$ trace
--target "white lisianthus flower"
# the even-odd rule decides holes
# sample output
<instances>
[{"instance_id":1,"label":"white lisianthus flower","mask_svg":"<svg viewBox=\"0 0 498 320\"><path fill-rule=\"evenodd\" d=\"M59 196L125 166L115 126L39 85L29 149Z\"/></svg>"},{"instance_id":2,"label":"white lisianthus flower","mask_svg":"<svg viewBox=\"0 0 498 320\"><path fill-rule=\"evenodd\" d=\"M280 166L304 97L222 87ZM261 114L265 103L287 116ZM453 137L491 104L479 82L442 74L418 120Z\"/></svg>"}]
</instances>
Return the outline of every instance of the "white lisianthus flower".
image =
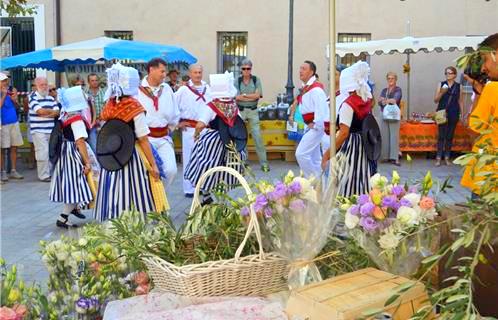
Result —
<instances>
[{"instance_id":1,"label":"white lisianthus flower","mask_svg":"<svg viewBox=\"0 0 498 320\"><path fill-rule=\"evenodd\" d=\"M71 253L71 255L74 260L79 262L79 261L83 260L83 256L81 252L82 251L75 251Z\"/></svg>"},{"instance_id":2,"label":"white lisianthus flower","mask_svg":"<svg viewBox=\"0 0 498 320\"><path fill-rule=\"evenodd\" d=\"M423 214L427 220L431 220L431 221L435 219L438 215L438 214L435 208L433 208L423 211Z\"/></svg>"},{"instance_id":3,"label":"white lisianthus flower","mask_svg":"<svg viewBox=\"0 0 498 320\"><path fill-rule=\"evenodd\" d=\"M381 248L385 250L396 249L399 244L401 237L392 233L388 233L384 234L379 238L378 242Z\"/></svg>"},{"instance_id":4,"label":"white lisianthus flower","mask_svg":"<svg viewBox=\"0 0 498 320\"><path fill-rule=\"evenodd\" d=\"M414 225L418 224L419 216L419 215L415 209L408 207L405 206L401 206L398 210L397 215L397 219L400 223L411 226Z\"/></svg>"},{"instance_id":5,"label":"white lisianthus flower","mask_svg":"<svg viewBox=\"0 0 498 320\"><path fill-rule=\"evenodd\" d=\"M403 196L403 199L409 200L412 206L413 207L418 206L419 203L421 199L421 195L416 193L410 193Z\"/></svg>"},{"instance_id":6,"label":"white lisianthus flower","mask_svg":"<svg viewBox=\"0 0 498 320\"><path fill-rule=\"evenodd\" d=\"M371 187L377 188L379 189L383 189L386 184L388 183L388 179L384 176L382 176L378 173L375 174L375 175L370 178L370 183Z\"/></svg>"},{"instance_id":7,"label":"white lisianthus flower","mask_svg":"<svg viewBox=\"0 0 498 320\"><path fill-rule=\"evenodd\" d=\"M302 177L295 177L293 181L294 182L299 182L301 186L302 190L301 191L301 198L304 200L308 200L313 202L317 202L317 194L316 192L313 188L310 180L307 179Z\"/></svg>"},{"instance_id":8,"label":"white lisianthus flower","mask_svg":"<svg viewBox=\"0 0 498 320\"><path fill-rule=\"evenodd\" d=\"M83 237L84 238L80 238L78 242L79 245L82 246L86 246L88 244L88 240L87 239Z\"/></svg>"},{"instance_id":9,"label":"white lisianthus flower","mask_svg":"<svg viewBox=\"0 0 498 320\"><path fill-rule=\"evenodd\" d=\"M345 224L348 229L354 229L358 224L360 220L361 219L357 216L352 214L348 211L345 215Z\"/></svg>"},{"instance_id":10,"label":"white lisianthus flower","mask_svg":"<svg viewBox=\"0 0 498 320\"><path fill-rule=\"evenodd\" d=\"M347 211L351 206L352 205L348 203L344 203L340 205L340 210L343 211Z\"/></svg>"},{"instance_id":11,"label":"white lisianthus flower","mask_svg":"<svg viewBox=\"0 0 498 320\"><path fill-rule=\"evenodd\" d=\"M264 194L266 194L272 192L274 190L274 186L271 184L265 181L262 181L258 186L259 191Z\"/></svg>"},{"instance_id":12,"label":"white lisianthus flower","mask_svg":"<svg viewBox=\"0 0 498 320\"><path fill-rule=\"evenodd\" d=\"M302 190L303 194L304 193L310 189L312 188L309 180L303 177L295 177L293 180L293 182L299 182L301 186Z\"/></svg>"},{"instance_id":13,"label":"white lisianthus flower","mask_svg":"<svg viewBox=\"0 0 498 320\"><path fill-rule=\"evenodd\" d=\"M55 253L57 260L61 261L65 261L68 257L68 253L64 251L60 251Z\"/></svg>"}]
</instances>

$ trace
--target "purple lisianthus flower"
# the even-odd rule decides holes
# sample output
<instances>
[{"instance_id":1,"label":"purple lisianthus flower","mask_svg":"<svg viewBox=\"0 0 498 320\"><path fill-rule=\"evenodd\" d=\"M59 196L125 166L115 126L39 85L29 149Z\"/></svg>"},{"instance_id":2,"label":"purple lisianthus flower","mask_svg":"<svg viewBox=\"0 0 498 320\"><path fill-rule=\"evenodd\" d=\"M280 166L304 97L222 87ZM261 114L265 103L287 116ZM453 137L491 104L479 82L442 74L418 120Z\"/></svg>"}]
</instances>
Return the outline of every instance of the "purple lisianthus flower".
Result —
<instances>
[{"instance_id":1,"label":"purple lisianthus flower","mask_svg":"<svg viewBox=\"0 0 498 320\"><path fill-rule=\"evenodd\" d=\"M405 194L405 191L403 187L398 185L397 185L392 188L392 192L395 196L399 198L400 197Z\"/></svg>"},{"instance_id":2,"label":"purple lisianthus flower","mask_svg":"<svg viewBox=\"0 0 498 320\"><path fill-rule=\"evenodd\" d=\"M268 200L265 195L261 194L260 194L256 196L256 199L253 207L256 212L261 212L268 203Z\"/></svg>"},{"instance_id":3,"label":"purple lisianthus flower","mask_svg":"<svg viewBox=\"0 0 498 320\"><path fill-rule=\"evenodd\" d=\"M249 207L244 207L240 210L242 211L240 212L242 216L248 216L250 214L250 210Z\"/></svg>"},{"instance_id":4,"label":"purple lisianthus flower","mask_svg":"<svg viewBox=\"0 0 498 320\"><path fill-rule=\"evenodd\" d=\"M358 216L360 212L360 205L353 205L352 207L351 205L350 212L353 216L354 215Z\"/></svg>"},{"instance_id":5,"label":"purple lisianthus flower","mask_svg":"<svg viewBox=\"0 0 498 320\"><path fill-rule=\"evenodd\" d=\"M370 201L370 199L368 195L366 194L362 194L358 199L358 203L359 205L363 205Z\"/></svg>"},{"instance_id":6,"label":"purple lisianthus flower","mask_svg":"<svg viewBox=\"0 0 498 320\"><path fill-rule=\"evenodd\" d=\"M273 210L269 207L264 208L264 211L263 211L266 218L270 218L272 216L273 212Z\"/></svg>"},{"instance_id":7,"label":"purple lisianthus flower","mask_svg":"<svg viewBox=\"0 0 498 320\"><path fill-rule=\"evenodd\" d=\"M372 214L375 208L375 206L372 202L368 202L361 206L360 211L361 215L365 217L366 216L368 216Z\"/></svg>"},{"instance_id":8,"label":"purple lisianthus flower","mask_svg":"<svg viewBox=\"0 0 498 320\"><path fill-rule=\"evenodd\" d=\"M300 183L298 181L294 181L289 185L288 190L291 194L298 194L302 191L302 187Z\"/></svg>"},{"instance_id":9,"label":"purple lisianthus flower","mask_svg":"<svg viewBox=\"0 0 498 320\"><path fill-rule=\"evenodd\" d=\"M397 203L397 199L396 196L387 196L382 199L382 206L384 207L393 208L395 207Z\"/></svg>"},{"instance_id":10,"label":"purple lisianthus flower","mask_svg":"<svg viewBox=\"0 0 498 320\"><path fill-rule=\"evenodd\" d=\"M82 297L83 298L79 298L76 302L76 306L83 309L88 309L90 306L90 299Z\"/></svg>"},{"instance_id":11,"label":"purple lisianthus flower","mask_svg":"<svg viewBox=\"0 0 498 320\"><path fill-rule=\"evenodd\" d=\"M412 206L411 202L407 199L403 199L405 198L401 199L399 203L401 207L402 206L409 207L411 208Z\"/></svg>"},{"instance_id":12,"label":"purple lisianthus flower","mask_svg":"<svg viewBox=\"0 0 498 320\"><path fill-rule=\"evenodd\" d=\"M401 203L398 201L396 201L392 207L392 208L396 213L397 211L401 206Z\"/></svg>"},{"instance_id":13,"label":"purple lisianthus flower","mask_svg":"<svg viewBox=\"0 0 498 320\"><path fill-rule=\"evenodd\" d=\"M362 217L360 220L360 224L365 230L370 232L375 230L378 226L378 224L373 217Z\"/></svg>"},{"instance_id":14,"label":"purple lisianthus flower","mask_svg":"<svg viewBox=\"0 0 498 320\"><path fill-rule=\"evenodd\" d=\"M299 199L294 199L296 200L292 200L289 205L289 208L294 211L303 211L305 208L305 204L303 200Z\"/></svg>"},{"instance_id":15,"label":"purple lisianthus flower","mask_svg":"<svg viewBox=\"0 0 498 320\"><path fill-rule=\"evenodd\" d=\"M277 182L273 191L274 192L269 193L268 196L270 200L275 201L279 200L283 198L287 195L288 189L287 191L287 186L282 182Z\"/></svg>"}]
</instances>

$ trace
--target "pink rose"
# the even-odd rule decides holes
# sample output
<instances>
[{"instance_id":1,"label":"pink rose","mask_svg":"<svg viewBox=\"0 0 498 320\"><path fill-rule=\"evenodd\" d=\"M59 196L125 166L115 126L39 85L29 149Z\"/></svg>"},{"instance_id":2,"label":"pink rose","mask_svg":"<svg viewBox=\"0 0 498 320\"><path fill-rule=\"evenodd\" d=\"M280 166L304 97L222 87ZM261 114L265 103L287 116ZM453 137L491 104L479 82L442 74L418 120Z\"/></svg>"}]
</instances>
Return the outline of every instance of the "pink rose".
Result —
<instances>
[{"instance_id":1,"label":"pink rose","mask_svg":"<svg viewBox=\"0 0 498 320\"><path fill-rule=\"evenodd\" d=\"M0 320L20 320L22 319L13 309L6 307L1 307L0 310Z\"/></svg>"},{"instance_id":2,"label":"pink rose","mask_svg":"<svg viewBox=\"0 0 498 320\"><path fill-rule=\"evenodd\" d=\"M431 209L435 207L435 203L433 199L429 197L426 196L421 199L419 205L423 210L426 210Z\"/></svg>"},{"instance_id":3,"label":"pink rose","mask_svg":"<svg viewBox=\"0 0 498 320\"><path fill-rule=\"evenodd\" d=\"M23 317L27 314L27 307L25 305L21 304L17 304L13 306L13 310L17 313L16 314L22 318Z\"/></svg>"},{"instance_id":4,"label":"pink rose","mask_svg":"<svg viewBox=\"0 0 498 320\"><path fill-rule=\"evenodd\" d=\"M148 294L148 293L150 289L149 284L142 284L144 285L140 285L136 288L135 293L137 295L143 295Z\"/></svg>"},{"instance_id":5,"label":"pink rose","mask_svg":"<svg viewBox=\"0 0 498 320\"><path fill-rule=\"evenodd\" d=\"M144 285L149 283L149 278L146 272L140 271L142 272L139 272L135 275L134 280L137 285Z\"/></svg>"}]
</instances>

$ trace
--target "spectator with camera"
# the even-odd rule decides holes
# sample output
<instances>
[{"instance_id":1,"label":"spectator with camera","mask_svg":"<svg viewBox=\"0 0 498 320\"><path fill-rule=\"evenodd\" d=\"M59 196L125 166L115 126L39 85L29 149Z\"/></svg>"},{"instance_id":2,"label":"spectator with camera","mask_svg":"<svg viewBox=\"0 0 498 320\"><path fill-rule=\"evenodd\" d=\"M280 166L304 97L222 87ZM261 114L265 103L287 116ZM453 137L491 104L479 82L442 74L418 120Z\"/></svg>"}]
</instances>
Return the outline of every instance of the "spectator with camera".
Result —
<instances>
[{"instance_id":1,"label":"spectator with camera","mask_svg":"<svg viewBox=\"0 0 498 320\"><path fill-rule=\"evenodd\" d=\"M478 58L477 66L480 66L481 74L468 74L469 82L477 95L475 106L472 111L469 120L469 128L481 135L474 143L473 152L483 154L496 155L498 151L498 56L497 52L498 48L498 33L495 33L484 40L478 47ZM493 175L498 175L498 166L495 162L476 169L474 162L470 162L467 166L461 181L461 184L471 190L473 198L481 197L483 192L498 192L496 185L493 190L482 190L480 183L486 177L480 173L487 173L486 176Z\"/></svg>"},{"instance_id":2,"label":"spectator with camera","mask_svg":"<svg viewBox=\"0 0 498 320\"><path fill-rule=\"evenodd\" d=\"M9 79L7 75L0 72L1 92L0 104L1 108L1 152L0 156L1 176L1 181L2 183L10 179L23 179L24 177L16 171L17 155L17 147L24 145L20 129L17 114L17 90L9 88ZM11 169L9 174L7 174L6 165L3 160L6 149L10 149L10 161Z\"/></svg>"},{"instance_id":3,"label":"spectator with camera","mask_svg":"<svg viewBox=\"0 0 498 320\"><path fill-rule=\"evenodd\" d=\"M463 114L463 92L460 83L456 82L457 74L456 67L450 66L445 69L445 74L446 80L439 83L435 91L434 102L438 105L435 118L438 125L438 137L436 163L437 168L441 165L441 160L444 158L446 165L451 165L450 161L453 138L456 127L461 115Z\"/></svg>"}]
</instances>

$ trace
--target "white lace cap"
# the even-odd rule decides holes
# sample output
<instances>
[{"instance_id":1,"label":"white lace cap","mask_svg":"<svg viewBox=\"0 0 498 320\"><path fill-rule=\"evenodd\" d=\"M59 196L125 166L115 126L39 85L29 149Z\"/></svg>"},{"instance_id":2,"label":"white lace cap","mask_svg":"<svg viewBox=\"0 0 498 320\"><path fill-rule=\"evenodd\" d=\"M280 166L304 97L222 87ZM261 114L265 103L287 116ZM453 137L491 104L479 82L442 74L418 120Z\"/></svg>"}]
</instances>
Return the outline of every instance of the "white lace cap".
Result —
<instances>
[{"instance_id":1,"label":"white lace cap","mask_svg":"<svg viewBox=\"0 0 498 320\"><path fill-rule=\"evenodd\" d=\"M124 66L119 63L116 63L110 68L106 70L107 76L107 85L108 87L104 99L107 100L111 97L115 97L118 98L124 95L130 96L134 96L138 94L138 89L140 82L139 74L137 70L131 67Z\"/></svg>"},{"instance_id":2,"label":"white lace cap","mask_svg":"<svg viewBox=\"0 0 498 320\"><path fill-rule=\"evenodd\" d=\"M359 61L347 68L342 71L340 77L340 87L341 93L348 94L354 91L365 101L372 98L371 89L368 84L368 80L370 73L370 67L365 61Z\"/></svg>"},{"instance_id":3,"label":"white lace cap","mask_svg":"<svg viewBox=\"0 0 498 320\"><path fill-rule=\"evenodd\" d=\"M61 88L57 90L58 96L58 100L60 103L62 108L61 109L62 112L71 113L83 110L88 108L88 103L87 98L81 86L75 86L70 88Z\"/></svg>"},{"instance_id":4,"label":"white lace cap","mask_svg":"<svg viewBox=\"0 0 498 320\"><path fill-rule=\"evenodd\" d=\"M227 71L223 74L210 74L209 79L210 77L210 83L211 95L213 99L220 98L232 98L236 96L237 90L234 85L234 78L233 73Z\"/></svg>"}]
</instances>

